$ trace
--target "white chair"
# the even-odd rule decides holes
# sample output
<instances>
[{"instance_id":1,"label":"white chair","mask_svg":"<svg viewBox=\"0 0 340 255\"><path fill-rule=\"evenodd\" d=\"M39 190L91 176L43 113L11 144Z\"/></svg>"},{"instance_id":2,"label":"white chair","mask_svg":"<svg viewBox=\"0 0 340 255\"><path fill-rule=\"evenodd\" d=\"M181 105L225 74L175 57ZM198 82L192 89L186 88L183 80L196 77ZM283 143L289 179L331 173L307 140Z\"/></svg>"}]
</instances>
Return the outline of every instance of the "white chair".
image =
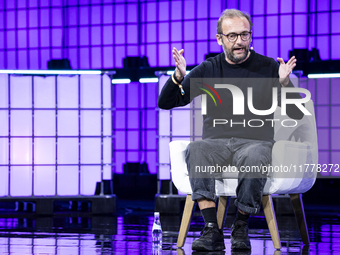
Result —
<instances>
[{"instance_id":1,"label":"white chair","mask_svg":"<svg viewBox=\"0 0 340 255\"><path fill-rule=\"evenodd\" d=\"M275 249L281 249L280 239L271 195L276 194L289 194L299 227L303 243L309 245L309 237L305 217L301 194L309 190L313 185L315 181L317 173L316 168L312 169L313 164L317 166L318 160L318 151L316 127L313 103L311 99L305 106L312 115L310 116L306 115L299 121L297 126L293 128L288 128L281 125L276 125L274 139L276 141L272 150L272 166L287 166L291 167L289 178L284 178L281 171L270 174L265 185L262 201L264 212ZM190 141L171 141L170 146L171 174L173 183L180 192L187 194L182 220L178 237L177 247L183 247L186 237L190 224L192 212L195 202L191 200L191 188L185 158L185 150ZM237 178L233 179L216 180L216 193L219 198L217 216L219 228L223 228L223 222L229 197L236 196ZM274 114L274 118L282 120L288 118L287 116L283 117L279 114L280 108L278 108ZM305 170L305 166L310 166L306 169ZM295 173L293 170L295 166Z\"/></svg>"}]
</instances>

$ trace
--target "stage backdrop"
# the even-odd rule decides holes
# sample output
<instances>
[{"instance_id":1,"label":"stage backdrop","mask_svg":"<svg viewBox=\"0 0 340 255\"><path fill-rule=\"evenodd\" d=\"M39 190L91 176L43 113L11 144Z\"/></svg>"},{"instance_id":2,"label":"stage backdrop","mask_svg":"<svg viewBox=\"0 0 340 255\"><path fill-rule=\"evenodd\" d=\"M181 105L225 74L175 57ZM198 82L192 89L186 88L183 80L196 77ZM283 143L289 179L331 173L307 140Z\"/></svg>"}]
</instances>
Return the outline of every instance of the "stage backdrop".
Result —
<instances>
[{"instance_id":1,"label":"stage backdrop","mask_svg":"<svg viewBox=\"0 0 340 255\"><path fill-rule=\"evenodd\" d=\"M94 195L96 182L106 179L111 179L112 148L111 115L111 79L106 75L80 75L68 76L64 75L42 76L21 76L2 74L0 80L0 196L61 196Z\"/></svg>"},{"instance_id":2,"label":"stage backdrop","mask_svg":"<svg viewBox=\"0 0 340 255\"><path fill-rule=\"evenodd\" d=\"M297 48L319 49L321 60L340 59L340 29L339 25L340 15L340 0L171 0L131 0L127 1L97 0L20 0L10 1L0 0L0 69L47 69L47 61L51 59L69 58L73 69L106 69L123 67L123 59L127 56L147 56L152 67L165 66L174 66L171 51L172 47L183 48L188 65L196 65L203 61L205 54L212 52L221 52L223 48L216 43L216 32L217 20L225 8L236 8L249 13L253 21L253 45L256 52L274 58L281 57L288 61L288 51Z\"/></svg>"}]
</instances>

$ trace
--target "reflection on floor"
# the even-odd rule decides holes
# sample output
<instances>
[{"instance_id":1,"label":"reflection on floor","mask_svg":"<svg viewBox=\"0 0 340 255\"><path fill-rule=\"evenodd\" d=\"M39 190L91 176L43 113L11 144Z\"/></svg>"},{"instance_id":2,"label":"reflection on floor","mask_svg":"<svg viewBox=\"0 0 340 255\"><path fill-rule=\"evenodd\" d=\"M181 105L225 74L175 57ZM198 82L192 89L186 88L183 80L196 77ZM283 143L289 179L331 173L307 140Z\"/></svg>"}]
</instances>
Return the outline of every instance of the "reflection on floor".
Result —
<instances>
[{"instance_id":1,"label":"reflection on floor","mask_svg":"<svg viewBox=\"0 0 340 255\"><path fill-rule=\"evenodd\" d=\"M277 218L283 247L280 252L274 249L265 220L263 216L251 217L250 224L250 234L252 246L252 252L230 252L230 228L234 215L227 216L224 231L226 250L222 252L206 253L196 253L191 250L191 244L199 235L203 225L202 219L197 211L194 215L185 245L181 250L176 248L177 236L181 218L179 215L161 215L161 220L163 231L163 251L153 251L151 243L151 230L153 222L152 204L146 202L144 208L142 203L140 206L127 206L121 207L117 215L96 217L87 214L69 215L60 215L52 217L36 217L32 214L10 216L5 214L0 214L0 254L83 254L87 255L96 254L229 254L237 255L254 254L278 255L289 254L340 254L340 209L333 207L305 207L311 242L309 247L302 245L298 228L293 215L279 216Z\"/></svg>"}]
</instances>

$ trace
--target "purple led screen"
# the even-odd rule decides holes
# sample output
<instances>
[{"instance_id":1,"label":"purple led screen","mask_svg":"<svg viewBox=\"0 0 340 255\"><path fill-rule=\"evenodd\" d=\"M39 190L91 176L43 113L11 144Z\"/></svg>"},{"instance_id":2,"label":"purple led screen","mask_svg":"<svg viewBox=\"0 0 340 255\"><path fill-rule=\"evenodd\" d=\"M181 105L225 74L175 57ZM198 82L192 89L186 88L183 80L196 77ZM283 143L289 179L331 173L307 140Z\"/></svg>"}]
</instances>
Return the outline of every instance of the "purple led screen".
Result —
<instances>
[{"instance_id":1,"label":"purple led screen","mask_svg":"<svg viewBox=\"0 0 340 255\"><path fill-rule=\"evenodd\" d=\"M308 89L311 93L311 98L314 102L318 141L318 148L319 154L318 163L322 165L334 164L333 170L320 174L324 176L340 176L339 169L335 169L340 163L340 123L339 119L340 113L340 100L338 96L340 92L340 79L336 78L332 79L311 79L303 78L300 82L300 86Z\"/></svg>"},{"instance_id":2,"label":"purple led screen","mask_svg":"<svg viewBox=\"0 0 340 255\"><path fill-rule=\"evenodd\" d=\"M113 85L113 107L116 111L113 111L113 131L114 137L113 142L114 156L113 161L115 162L113 172L118 173L123 173L123 165L127 162L147 162L150 173L157 173L157 110L157 83L141 84L137 82L134 82L129 84L117 84Z\"/></svg>"},{"instance_id":3,"label":"purple led screen","mask_svg":"<svg viewBox=\"0 0 340 255\"><path fill-rule=\"evenodd\" d=\"M0 142L0 196L59 196L94 195L96 182L102 179L111 179L112 156L111 151L112 142L111 93L111 80L107 75L41 76L15 75L0 74L0 81Z\"/></svg>"},{"instance_id":4,"label":"purple led screen","mask_svg":"<svg viewBox=\"0 0 340 255\"><path fill-rule=\"evenodd\" d=\"M256 52L275 58L279 56L288 59L288 51L294 48L319 48L321 60L340 59L340 30L338 24L340 17L340 5L338 0L319 1L295 0L280 1L258 0L216 0L212 1L204 0L147 1L143 0L138 1L76 0L31 1L21 0L10 1L0 0L0 69L47 69L47 61L51 59L69 58L73 69L102 69L119 68L123 66L122 60L127 56L148 56L150 66L170 66L174 64L171 55L171 47L184 48L188 65L195 65L204 60L204 55L210 52L220 52L221 48L217 45L215 37L218 17L225 8L237 8L250 14L254 23L253 32L253 45Z\"/></svg>"},{"instance_id":5,"label":"purple led screen","mask_svg":"<svg viewBox=\"0 0 340 255\"><path fill-rule=\"evenodd\" d=\"M0 0L0 69L47 69L47 62L51 59L69 58L72 69L114 69L123 67L123 59L127 56L147 56L151 67L174 66L171 51L172 47L183 48L188 65L196 65L203 61L206 53L222 51L215 38L217 19L225 8L236 8L249 13L253 21L253 47L256 52L274 58L281 57L288 61L288 51L294 48L319 48L321 60L340 59L340 29L338 25L340 18L340 1L336 0L319 1L295 0L181 0L167 1L139 0L120 1L104 0L19 0L10 1ZM121 173L123 163L131 161L147 162L152 173L157 171L157 116L156 111L157 85L132 83L127 85L116 85L115 90L124 94L116 93L112 105L117 109L113 111L114 159L114 172ZM320 161L329 162L331 157L339 156L339 123L335 117L339 112L339 104L334 97L335 86L330 85L331 90L318 90L318 97L315 115L328 125L318 123L320 150Z\"/></svg>"}]
</instances>

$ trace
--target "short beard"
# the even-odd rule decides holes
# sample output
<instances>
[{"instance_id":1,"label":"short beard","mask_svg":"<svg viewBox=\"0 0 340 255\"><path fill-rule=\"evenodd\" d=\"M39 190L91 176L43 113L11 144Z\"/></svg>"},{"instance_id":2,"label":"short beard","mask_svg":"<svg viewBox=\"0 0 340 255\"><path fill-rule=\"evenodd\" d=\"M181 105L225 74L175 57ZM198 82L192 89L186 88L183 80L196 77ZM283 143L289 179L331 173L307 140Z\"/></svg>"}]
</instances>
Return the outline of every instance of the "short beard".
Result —
<instances>
[{"instance_id":1,"label":"short beard","mask_svg":"<svg viewBox=\"0 0 340 255\"><path fill-rule=\"evenodd\" d=\"M236 64L237 64L243 61L247 58L249 52L249 48L247 48L245 49L245 53L244 55L240 57L237 57L233 54L232 49L230 52L227 48L223 42L222 40L222 45L224 52L229 60Z\"/></svg>"}]
</instances>

